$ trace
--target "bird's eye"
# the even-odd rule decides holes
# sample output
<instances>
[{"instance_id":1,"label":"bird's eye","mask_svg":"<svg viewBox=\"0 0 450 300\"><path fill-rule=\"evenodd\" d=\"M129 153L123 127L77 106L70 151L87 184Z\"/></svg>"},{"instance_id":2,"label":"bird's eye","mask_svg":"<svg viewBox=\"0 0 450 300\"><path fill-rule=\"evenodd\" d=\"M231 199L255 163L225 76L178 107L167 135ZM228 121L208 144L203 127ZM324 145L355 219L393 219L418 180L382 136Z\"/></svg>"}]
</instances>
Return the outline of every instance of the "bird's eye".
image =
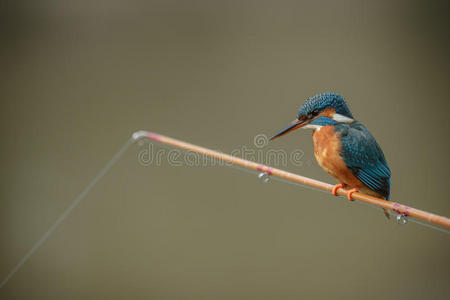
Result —
<instances>
[{"instance_id":1,"label":"bird's eye","mask_svg":"<svg viewBox=\"0 0 450 300\"><path fill-rule=\"evenodd\" d=\"M319 112L318 108L317 110L316 108L314 111L313 109L312 115L314 115L314 116L318 114Z\"/></svg>"}]
</instances>

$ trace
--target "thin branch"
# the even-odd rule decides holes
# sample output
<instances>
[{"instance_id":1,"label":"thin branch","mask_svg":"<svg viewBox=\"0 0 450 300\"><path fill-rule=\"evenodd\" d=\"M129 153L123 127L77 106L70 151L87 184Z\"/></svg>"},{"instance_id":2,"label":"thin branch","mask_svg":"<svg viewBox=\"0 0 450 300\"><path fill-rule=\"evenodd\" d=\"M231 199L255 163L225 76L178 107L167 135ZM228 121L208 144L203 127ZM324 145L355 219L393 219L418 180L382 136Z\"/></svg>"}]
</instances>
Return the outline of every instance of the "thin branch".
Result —
<instances>
[{"instance_id":1,"label":"thin branch","mask_svg":"<svg viewBox=\"0 0 450 300\"><path fill-rule=\"evenodd\" d=\"M145 131L140 131L133 134L133 140L139 140L145 138L178 148L190 151L220 160L230 164L237 165L245 168L267 173L269 175L310 186L319 189L331 192L333 185L306 177L279 169L240 158L199 146L185 142L159 134ZM435 224L450 228L450 219L446 217L438 215L404 205L396 202L388 201L361 193L356 192L352 194L352 198L370 204L386 209L405 216L410 216ZM343 188L339 188L336 193L343 196L347 194L348 190Z\"/></svg>"}]
</instances>

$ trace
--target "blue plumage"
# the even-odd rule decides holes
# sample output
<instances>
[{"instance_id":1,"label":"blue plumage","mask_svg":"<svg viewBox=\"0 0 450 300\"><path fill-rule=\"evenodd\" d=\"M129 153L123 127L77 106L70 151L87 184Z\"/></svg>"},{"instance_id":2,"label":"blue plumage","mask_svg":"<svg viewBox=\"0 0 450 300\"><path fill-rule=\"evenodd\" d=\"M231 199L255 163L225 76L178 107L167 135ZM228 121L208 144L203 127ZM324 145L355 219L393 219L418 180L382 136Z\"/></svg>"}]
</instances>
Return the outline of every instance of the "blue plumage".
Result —
<instances>
[{"instance_id":1,"label":"blue plumage","mask_svg":"<svg viewBox=\"0 0 450 300\"><path fill-rule=\"evenodd\" d=\"M350 118L354 118L353 117L349 109L342 96L338 94L330 92L324 92L326 93L321 93L314 96L308 99L300 108L298 113L298 117L314 114L315 111L318 112L322 111L327 108L331 107L335 109L336 113L337 113Z\"/></svg>"},{"instance_id":2,"label":"blue plumage","mask_svg":"<svg viewBox=\"0 0 450 300\"><path fill-rule=\"evenodd\" d=\"M390 177L391 173L383 153L380 147L373 136L363 124L357 121L350 124L339 124L335 125L335 131L341 133L341 146L342 144L341 154L347 166L357 178L372 190L389 200L390 188Z\"/></svg>"},{"instance_id":3,"label":"blue plumage","mask_svg":"<svg viewBox=\"0 0 450 300\"><path fill-rule=\"evenodd\" d=\"M316 117L318 118L312 120L309 124L311 125L324 126L328 126L333 125L333 126L338 124L340 123L336 121L327 117L323 116Z\"/></svg>"}]
</instances>

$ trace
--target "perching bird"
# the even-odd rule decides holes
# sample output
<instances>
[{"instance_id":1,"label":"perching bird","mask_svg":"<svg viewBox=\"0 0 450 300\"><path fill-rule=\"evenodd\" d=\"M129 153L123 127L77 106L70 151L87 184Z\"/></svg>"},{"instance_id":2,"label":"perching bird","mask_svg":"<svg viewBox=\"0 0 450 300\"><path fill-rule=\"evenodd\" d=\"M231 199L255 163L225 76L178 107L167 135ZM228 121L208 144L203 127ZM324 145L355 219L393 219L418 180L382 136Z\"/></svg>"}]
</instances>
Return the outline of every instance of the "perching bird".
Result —
<instances>
[{"instance_id":1,"label":"perching bird","mask_svg":"<svg viewBox=\"0 0 450 300\"><path fill-rule=\"evenodd\" d=\"M333 187L332 193L334 196L339 188L351 188L347 195L348 199L352 201L352 193L358 191L377 197L389 200L390 188L390 177L391 173L382 150L368 129L361 123L354 119L343 97L335 93L322 93L309 98L300 108L296 119L285 128L271 138L272 140L299 128L309 128L313 130L314 154L319 165L329 174L341 183ZM385 209L385 215L389 218L389 213Z\"/></svg>"}]
</instances>

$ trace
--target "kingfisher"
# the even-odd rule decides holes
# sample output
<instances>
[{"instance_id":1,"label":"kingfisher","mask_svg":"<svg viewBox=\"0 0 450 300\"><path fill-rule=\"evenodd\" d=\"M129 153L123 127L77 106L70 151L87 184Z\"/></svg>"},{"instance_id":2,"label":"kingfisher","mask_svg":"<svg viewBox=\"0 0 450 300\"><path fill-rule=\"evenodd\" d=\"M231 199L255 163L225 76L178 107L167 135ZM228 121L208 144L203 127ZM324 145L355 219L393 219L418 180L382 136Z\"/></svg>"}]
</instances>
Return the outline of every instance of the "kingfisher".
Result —
<instances>
[{"instance_id":1,"label":"kingfisher","mask_svg":"<svg viewBox=\"0 0 450 300\"><path fill-rule=\"evenodd\" d=\"M373 136L365 126L354 118L342 96L336 93L327 92L318 94L308 99L300 108L296 119L269 140L273 140L299 128L313 130L314 155L319 165L340 183L333 186L332 194L336 196L338 188L348 188L347 199L353 201L352 194L359 191L369 195L381 198L389 201L390 191L390 181L391 173L382 150ZM384 210L385 216L389 218L388 210Z\"/></svg>"}]
</instances>

